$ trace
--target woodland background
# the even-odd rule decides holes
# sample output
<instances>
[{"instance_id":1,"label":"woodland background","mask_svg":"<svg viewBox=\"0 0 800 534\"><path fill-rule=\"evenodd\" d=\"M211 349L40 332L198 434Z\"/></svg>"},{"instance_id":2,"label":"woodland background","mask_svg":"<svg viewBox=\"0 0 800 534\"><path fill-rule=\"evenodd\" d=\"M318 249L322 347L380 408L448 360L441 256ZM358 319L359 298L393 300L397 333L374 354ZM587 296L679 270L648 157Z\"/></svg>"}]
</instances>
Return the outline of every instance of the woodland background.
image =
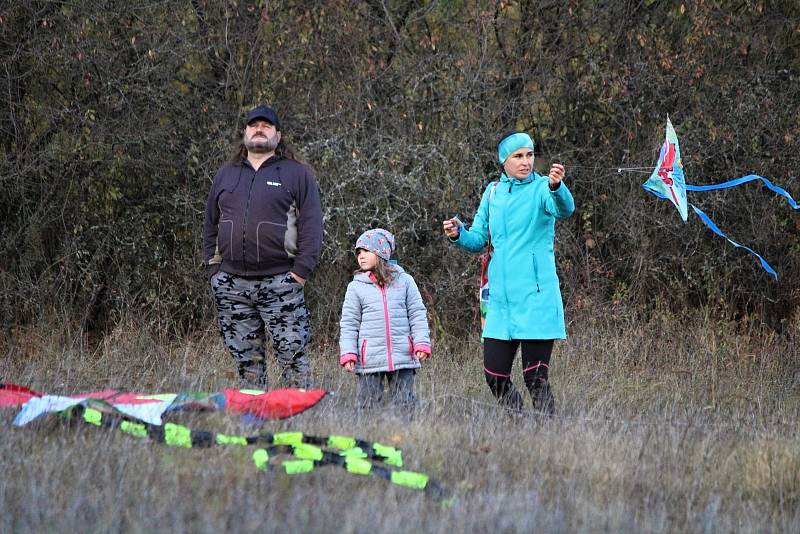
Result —
<instances>
[{"instance_id":1,"label":"woodland background","mask_svg":"<svg viewBox=\"0 0 800 534\"><path fill-rule=\"evenodd\" d=\"M578 212L557 226L557 255L568 317L610 313L649 319L657 308L681 317L700 308L725 321L757 323L779 333L795 323L800 302L800 217L758 183L718 193L691 193L690 200L706 211L731 237L760 251L782 276L775 283L752 258L711 234L694 215L684 225L671 205L642 191L647 171L618 173L618 167L654 167L668 114L679 134L688 183L703 184L759 173L800 197L796 170L800 164L800 3L781 1L419 1L395 0L303 2L88 0L77 2L4 1L0 10L0 181L0 316L6 333L54 316L100 336L131 315L158 329L184 334L213 322L213 310L199 252L203 210L211 179L241 133L243 110L267 102L279 112L288 139L316 171L325 213L325 244L319 267L306 289L320 335L334 335L343 290L355 267L351 245L365 228L380 225L397 234L399 262L417 278L442 336L462 337L475 329L475 257L455 250L442 239L441 220L455 213L469 221L485 185L497 176L493 157L498 134L513 127L530 131L537 142L537 167L543 172L553 160L564 161Z\"/></svg>"},{"instance_id":2,"label":"woodland background","mask_svg":"<svg viewBox=\"0 0 800 534\"><path fill-rule=\"evenodd\" d=\"M407 469L428 473L453 495L445 504L377 479L322 468L298 477L256 471L248 447L182 450L55 417L13 429L14 409L0 413L0 526L2 532L440 532L800 532L800 218L784 201L757 183L722 192L689 194L731 237L760 251L781 275L776 283L748 256L712 234L694 216L684 225L671 204L640 189L656 161L668 114L678 131L688 183L703 184L759 173L800 199L800 3L791 1L418 1L0 0L0 380L60 394L111 388L141 392L218 391L238 382L234 367L219 338L199 250L203 211L211 179L241 134L244 110L264 101L278 110L290 141L317 173L325 213L325 245L319 267L305 286L316 330L312 367L315 384L332 393L311 410L289 420L265 423L264 430L347 434L402 447ZM556 252L570 338L555 346L550 377L558 407L554 418L504 413L483 383L476 309L477 257L456 250L442 238L441 220L456 213L470 221L484 185L496 177L495 141L508 128L526 129L536 138L539 171L557 159L565 163L578 212L557 226ZM427 301L435 352L416 377L420 408L410 422L388 411L363 414L354 409L355 380L338 366L337 326L344 289L356 266L351 247L362 230L379 224L398 235L400 263L415 276ZM230 416L180 412L170 417L195 429L245 435L260 431ZM271 384L280 372L269 358Z\"/></svg>"}]
</instances>

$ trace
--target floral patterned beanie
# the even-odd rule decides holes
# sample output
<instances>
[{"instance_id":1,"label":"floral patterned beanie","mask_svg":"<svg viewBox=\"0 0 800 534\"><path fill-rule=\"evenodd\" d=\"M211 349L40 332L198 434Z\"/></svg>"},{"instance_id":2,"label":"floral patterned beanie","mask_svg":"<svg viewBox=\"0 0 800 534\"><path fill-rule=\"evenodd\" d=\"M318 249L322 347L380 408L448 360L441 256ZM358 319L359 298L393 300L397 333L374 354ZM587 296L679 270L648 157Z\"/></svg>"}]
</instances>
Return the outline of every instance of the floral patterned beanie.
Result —
<instances>
[{"instance_id":1,"label":"floral patterned beanie","mask_svg":"<svg viewBox=\"0 0 800 534\"><path fill-rule=\"evenodd\" d=\"M375 253L379 257L386 261L389 261L392 253L396 247L395 238L388 230L378 228L365 231L356 241L355 249L363 249L367 251Z\"/></svg>"}]
</instances>

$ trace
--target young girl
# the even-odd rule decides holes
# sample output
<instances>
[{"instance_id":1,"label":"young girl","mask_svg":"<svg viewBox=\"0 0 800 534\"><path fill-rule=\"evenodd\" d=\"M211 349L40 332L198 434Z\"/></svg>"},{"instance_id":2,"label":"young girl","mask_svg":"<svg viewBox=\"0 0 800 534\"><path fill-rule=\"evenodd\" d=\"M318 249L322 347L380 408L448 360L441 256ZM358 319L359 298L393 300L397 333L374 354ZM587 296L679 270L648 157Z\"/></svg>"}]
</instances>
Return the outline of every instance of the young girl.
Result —
<instances>
[{"instance_id":1,"label":"young girl","mask_svg":"<svg viewBox=\"0 0 800 534\"><path fill-rule=\"evenodd\" d=\"M412 277L396 264L388 263L395 246L394 236L386 230L378 228L366 231L358 238L355 247L359 269L347 288L340 321L340 364L349 372L355 372L358 377L358 405L367 408L381 403L383 397L384 379L388 387L392 404L407 408L413 407L415 400L413 389L416 369L420 367L420 361L430 357L431 347L427 313L419 291Z\"/></svg>"}]
</instances>

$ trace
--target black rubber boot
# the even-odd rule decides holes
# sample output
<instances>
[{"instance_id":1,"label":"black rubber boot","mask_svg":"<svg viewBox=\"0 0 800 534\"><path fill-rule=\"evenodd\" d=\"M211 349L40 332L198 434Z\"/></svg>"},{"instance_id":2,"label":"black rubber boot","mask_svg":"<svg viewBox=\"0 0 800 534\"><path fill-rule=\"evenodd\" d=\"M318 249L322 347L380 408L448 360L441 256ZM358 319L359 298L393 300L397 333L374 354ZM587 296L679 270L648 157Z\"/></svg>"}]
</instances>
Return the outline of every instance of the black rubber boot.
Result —
<instances>
[{"instance_id":1,"label":"black rubber boot","mask_svg":"<svg viewBox=\"0 0 800 534\"><path fill-rule=\"evenodd\" d=\"M490 389L500 404L510 410L520 412L523 408L523 400L517 389L509 377L499 377L485 372L486 381Z\"/></svg>"},{"instance_id":2,"label":"black rubber boot","mask_svg":"<svg viewBox=\"0 0 800 534\"><path fill-rule=\"evenodd\" d=\"M533 408L536 413L549 416L555 415L555 404L554 397L547 379L537 378L529 389L533 403Z\"/></svg>"}]
</instances>

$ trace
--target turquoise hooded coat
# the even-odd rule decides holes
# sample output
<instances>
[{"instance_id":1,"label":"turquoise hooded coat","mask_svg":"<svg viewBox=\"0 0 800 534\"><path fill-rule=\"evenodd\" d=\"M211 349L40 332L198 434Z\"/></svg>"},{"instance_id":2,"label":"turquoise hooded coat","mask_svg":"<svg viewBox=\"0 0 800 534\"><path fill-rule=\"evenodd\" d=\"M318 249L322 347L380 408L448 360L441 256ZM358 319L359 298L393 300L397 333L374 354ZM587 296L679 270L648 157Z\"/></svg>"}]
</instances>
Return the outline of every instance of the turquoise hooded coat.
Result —
<instances>
[{"instance_id":1,"label":"turquoise hooded coat","mask_svg":"<svg viewBox=\"0 0 800 534\"><path fill-rule=\"evenodd\" d=\"M468 230L463 226L454 244L473 253L481 252L487 245L490 234L494 251L488 270L490 292L485 324L481 337L505 340L516 339L566 339L566 333L563 307L554 255L555 220L569 217L575 209L574 199L564 182L554 191L550 191L548 178L535 172L522 180L510 179L503 173L498 183L489 184L484 192L472 225Z\"/></svg>"}]
</instances>

